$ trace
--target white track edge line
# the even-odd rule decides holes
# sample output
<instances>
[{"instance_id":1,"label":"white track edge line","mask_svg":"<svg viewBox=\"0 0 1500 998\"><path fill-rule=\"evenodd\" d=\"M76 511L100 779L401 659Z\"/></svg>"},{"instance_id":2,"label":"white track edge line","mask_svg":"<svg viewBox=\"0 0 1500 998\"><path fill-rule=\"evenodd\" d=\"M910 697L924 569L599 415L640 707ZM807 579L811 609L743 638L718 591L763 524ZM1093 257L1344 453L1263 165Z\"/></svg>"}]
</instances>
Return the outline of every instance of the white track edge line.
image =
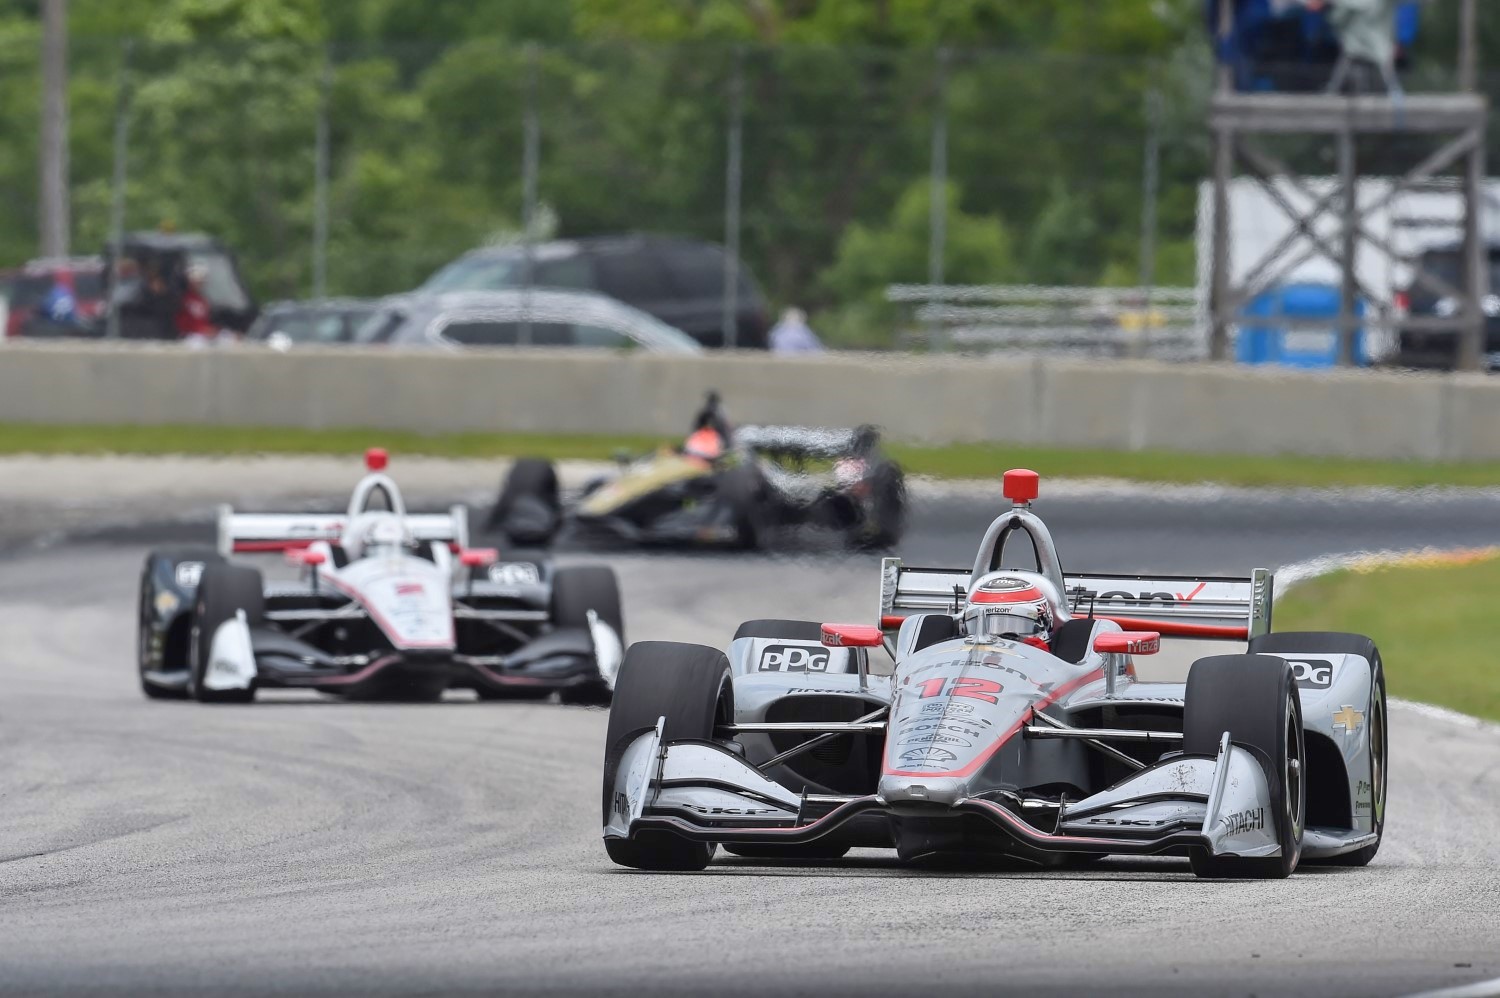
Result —
<instances>
[{"instance_id":1,"label":"white track edge line","mask_svg":"<svg viewBox=\"0 0 1500 998\"><path fill-rule=\"evenodd\" d=\"M1279 599L1296 586L1323 575L1362 564L1377 562L1396 563L1415 556L1434 555L1471 549L1442 549L1426 547L1422 548L1371 550L1321 556L1285 565L1275 570L1275 589L1273 599ZM1435 720L1475 730L1500 734L1500 724L1437 705L1393 697L1388 700L1389 705ZM1480 982L1486 985L1495 985L1493 990L1472 993L1487 998L1493 995L1500 996L1500 977L1493 982ZM1422 998L1450 997L1449 991L1423 993ZM1450 998L1465 998L1470 991L1454 991Z\"/></svg>"}]
</instances>

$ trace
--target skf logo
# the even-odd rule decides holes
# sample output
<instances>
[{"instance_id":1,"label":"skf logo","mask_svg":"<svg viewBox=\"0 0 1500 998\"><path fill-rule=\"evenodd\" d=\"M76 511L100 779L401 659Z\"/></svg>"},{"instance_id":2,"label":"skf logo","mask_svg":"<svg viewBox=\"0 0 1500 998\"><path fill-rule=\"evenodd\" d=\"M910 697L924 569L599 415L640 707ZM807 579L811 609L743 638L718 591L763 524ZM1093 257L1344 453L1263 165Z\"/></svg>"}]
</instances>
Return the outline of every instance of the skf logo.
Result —
<instances>
[{"instance_id":1,"label":"skf logo","mask_svg":"<svg viewBox=\"0 0 1500 998\"><path fill-rule=\"evenodd\" d=\"M759 660L758 671L789 672L812 672L827 673L832 656L830 652L817 647L782 645L771 645L764 649Z\"/></svg>"}]
</instances>

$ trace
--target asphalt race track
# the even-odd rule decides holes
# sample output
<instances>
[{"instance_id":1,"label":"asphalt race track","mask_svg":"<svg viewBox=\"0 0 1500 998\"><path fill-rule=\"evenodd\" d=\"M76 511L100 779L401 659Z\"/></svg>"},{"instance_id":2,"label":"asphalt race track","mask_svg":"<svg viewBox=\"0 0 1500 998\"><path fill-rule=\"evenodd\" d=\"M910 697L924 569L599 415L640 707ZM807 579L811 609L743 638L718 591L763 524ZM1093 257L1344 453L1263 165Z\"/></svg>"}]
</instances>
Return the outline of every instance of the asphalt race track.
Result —
<instances>
[{"instance_id":1,"label":"asphalt race track","mask_svg":"<svg viewBox=\"0 0 1500 998\"><path fill-rule=\"evenodd\" d=\"M1388 839L1367 870L1305 870L1286 883L1197 882L1181 860L1107 862L1084 872L909 871L873 850L836 866L790 863L769 867L723 857L701 875L646 875L611 867L599 842L597 809L604 712L530 704L355 705L284 693L238 708L143 700L133 677L134 591L140 558L155 529L11 551L0 572L0 993L448 993L474 991L700 994L1236 994L1398 995L1500 976L1500 732L1394 709ZM1143 490L1118 497L1077 494L1037 504L1058 537L1065 563L1085 570L1230 572L1360 548L1500 543L1500 500L1463 493L1398 504L1387 498L1195 494L1163 499ZM626 593L629 637L724 642L743 617L780 616L868 619L876 597L875 559L828 552L793 560L665 554L612 556ZM991 508L971 496L926 501L905 552L912 563L967 563Z\"/></svg>"}]
</instances>

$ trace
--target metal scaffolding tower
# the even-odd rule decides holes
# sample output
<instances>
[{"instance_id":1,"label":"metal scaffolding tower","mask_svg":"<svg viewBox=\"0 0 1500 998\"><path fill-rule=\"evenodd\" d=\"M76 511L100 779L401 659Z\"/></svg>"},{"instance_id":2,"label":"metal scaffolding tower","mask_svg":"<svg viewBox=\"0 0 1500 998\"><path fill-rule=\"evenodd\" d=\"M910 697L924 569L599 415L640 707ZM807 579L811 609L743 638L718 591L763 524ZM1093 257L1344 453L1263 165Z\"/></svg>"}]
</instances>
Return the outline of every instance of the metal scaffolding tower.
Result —
<instances>
[{"instance_id":1,"label":"metal scaffolding tower","mask_svg":"<svg viewBox=\"0 0 1500 998\"><path fill-rule=\"evenodd\" d=\"M1488 256L1481 227L1489 101L1477 91L1477 0L1459 0L1462 4L1458 92L1420 95L1386 94L1367 95L1252 93L1235 92L1228 66L1222 67L1209 115L1214 144L1211 284L1210 289L1210 357L1223 360L1229 354L1230 332L1249 301L1319 255L1335 263L1341 275L1340 363L1354 364L1354 334L1361 322L1356 310L1359 297L1384 325L1392 321L1391 304L1369 293L1359 280L1356 265L1362 243L1392 261L1412 267L1413 280L1436 294L1460 303L1451 315L1411 317L1401 320L1402 329L1459 336L1458 368L1481 369L1485 324L1482 304L1488 292ZM1400 252L1369 220L1404 193L1456 168L1463 192L1465 282L1461 290ZM1231 270L1231 183L1239 170L1250 176L1292 223L1292 230L1244 272L1244 280L1235 284ZM1307 179L1262 144L1266 135L1328 135L1337 147L1338 184L1318 197ZM1357 195L1360 177L1359 140L1365 136L1385 139L1384 162L1404 155L1414 160L1379 199L1361 205ZM1339 213L1338 238L1328 239L1315 223L1330 211ZM1221 2L1220 38L1226 39L1231 29L1231 3ZM1286 196L1282 184L1298 192L1309 207L1301 209Z\"/></svg>"}]
</instances>

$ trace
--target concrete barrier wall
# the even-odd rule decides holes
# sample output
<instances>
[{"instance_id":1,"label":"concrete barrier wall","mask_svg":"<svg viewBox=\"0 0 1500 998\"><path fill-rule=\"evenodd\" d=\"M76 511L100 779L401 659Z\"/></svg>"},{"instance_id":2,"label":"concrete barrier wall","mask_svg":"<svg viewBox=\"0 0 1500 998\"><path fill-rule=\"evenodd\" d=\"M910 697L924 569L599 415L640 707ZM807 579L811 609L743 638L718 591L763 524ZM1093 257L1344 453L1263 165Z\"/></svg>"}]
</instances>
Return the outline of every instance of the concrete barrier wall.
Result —
<instances>
[{"instance_id":1,"label":"concrete barrier wall","mask_svg":"<svg viewBox=\"0 0 1500 998\"><path fill-rule=\"evenodd\" d=\"M1031 360L1008 361L857 354L788 359L756 354L686 358L573 351L471 352L305 349L282 353L250 347L189 350L170 345L9 343L0 348L0 422L392 428L422 432L493 431L677 435L705 389L719 389L736 421L845 426L876 422L894 439L921 443L986 442L1131 450L1160 449L1210 453L1295 454L1438 460L1500 460L1500 377L1349 372L1308 373L1224 365L1171 365L1147 362Z\"/></svg>"}]
</instances>

